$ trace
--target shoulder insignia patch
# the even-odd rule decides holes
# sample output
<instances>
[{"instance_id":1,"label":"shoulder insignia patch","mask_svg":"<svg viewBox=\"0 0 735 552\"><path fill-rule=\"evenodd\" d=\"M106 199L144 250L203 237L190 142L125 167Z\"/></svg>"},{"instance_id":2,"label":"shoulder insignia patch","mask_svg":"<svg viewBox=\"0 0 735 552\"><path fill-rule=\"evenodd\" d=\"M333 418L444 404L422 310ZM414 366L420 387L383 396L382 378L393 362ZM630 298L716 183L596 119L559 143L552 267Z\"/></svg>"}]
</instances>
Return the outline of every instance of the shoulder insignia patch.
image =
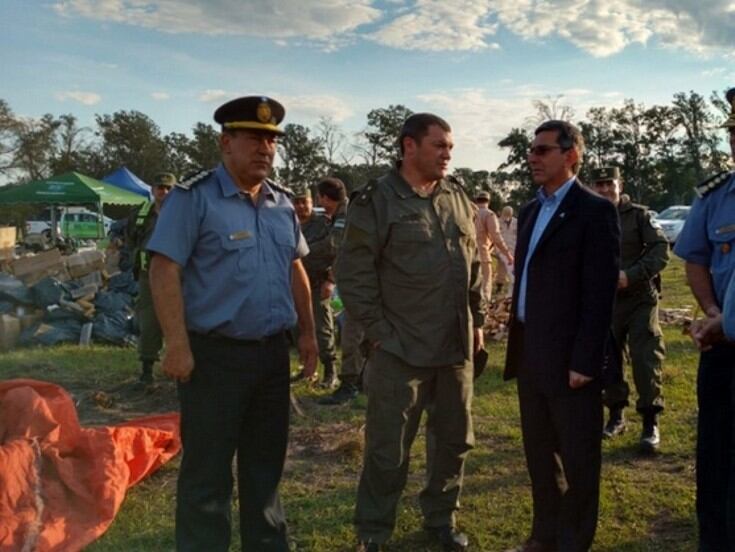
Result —
<instances>
[{"instance_id":1,"label":"shoulder insignia patch","mask_svg":"<svg viewBox=\"0 0 735 552\"><path fill-rule=\"evenodd\" d=\"M345 227L345 222L344 218L339 218L334 221L333 228L336 229L341 229Z\"/></svg>"},{"instance_id":2,"label":"shoulder insignia patch","mask_svg":"<svg viewBox=\"0 0 735 552\"><path fill-rule=\"evenodd\" d=\"M285 194L290 197L294 197L294 191L289 187L283 184L277 183L272 180L268 179L267 182L270 187L280 192Z\"/></svg>"},{"instance_id":3,"label":"shoulder insignia patch","mask_svg":"<svg viewBox=\"0 0 735 552\"><path fill-rule=\"evenodd\" d=\"M189 191L193 187L197 185L207 179L214 171L214 169L206 170L200 170L202 169L196 171L185 176L181 181L176 184L176 187Z\"/></svg>"},{"instance_id":4,"label":"shoulder insignia patch","mask_svg":"<svg viewBox=\"0 0 735 552\"><path fill-rule=\"evenodd\" d=\"M705 180L695 187L695 191L698 197L703 198L711 192L727 182L735 173L730 171L724 171Z\"/></svg>"}]
</instances>

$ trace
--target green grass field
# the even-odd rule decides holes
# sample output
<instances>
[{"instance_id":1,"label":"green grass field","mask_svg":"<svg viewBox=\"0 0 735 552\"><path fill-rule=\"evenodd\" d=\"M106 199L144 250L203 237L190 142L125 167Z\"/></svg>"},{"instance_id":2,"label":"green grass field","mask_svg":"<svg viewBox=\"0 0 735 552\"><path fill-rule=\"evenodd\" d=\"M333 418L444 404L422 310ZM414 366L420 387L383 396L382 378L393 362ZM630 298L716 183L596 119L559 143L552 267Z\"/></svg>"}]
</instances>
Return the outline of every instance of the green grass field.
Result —
<instances>
[{"instance_id":1,"label":"green grass field","mask_svg":"<svg viewBox=\"0 0 735 552\"><path fill-rule=\"evenodd\" d=\"M660 454L652 457L637 454L640 418L628 408L629 430L620 438L604 443L600 519L594 550L611 552L656 551L692 551L696 549L696 523L694 511L694 452L697 409L695 391L697 353L679 327L670 326L665 329L668 349L664 383L667 409L661 420L662 445ZM365 399L362 395L354 405L341 407L318 406L314 400L323 393L301 383L294 387L305 415L293 417L290 451L282 491L295 550L304 551L345 551L355 549L351 524L356 483L361 463L361 427L364 421ZM487 552L502 550L523 540L529 532L531 507L530 487L522 452L515 384L501 381L504 344L490 343L490 367L476 385L474 409L477 444L468 461L459 524L472 540L472 550ZM0 356L0 378L29 377L58 382L75 394L83 424L110 423L154 411L167 411L176 408L174 387L168 382L160 382L153 394L134 390L137 367L134 350L94 346L86 350L67 346L50 349L20 350ZM97 551L173 550L173 516L178 458L131 490L110 530L87 550ZM421 433L413 447L411 476L399 509L396 532L385 550L407 552L440 550L423 535L417 497L424 475L424 442ZM683 265L675 259L664 274L664 308L692 306L694 302L684 283ZM93 400L93 392L103 390L112 398L112 406L102 407ZM240 550L236 521L234 521L232 550ZM233 499L233 520L237 518L237 498Z\"/></svg>"}]
</instances>

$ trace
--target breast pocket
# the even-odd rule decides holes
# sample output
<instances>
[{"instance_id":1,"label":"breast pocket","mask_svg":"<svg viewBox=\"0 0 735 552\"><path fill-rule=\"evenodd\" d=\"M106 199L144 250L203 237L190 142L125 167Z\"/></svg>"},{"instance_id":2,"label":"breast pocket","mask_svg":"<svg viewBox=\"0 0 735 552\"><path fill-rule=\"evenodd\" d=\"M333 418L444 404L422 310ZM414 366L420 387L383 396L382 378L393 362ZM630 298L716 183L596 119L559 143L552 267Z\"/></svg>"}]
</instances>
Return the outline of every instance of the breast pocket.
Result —
<instances>
[{"instance_id":1,"label":"breast pocket","mask_svg":"<svg viewBox=\"0 0 735 552\"><path fill-rule=\"evenodd\" d=\"M230 234L221 237L223 249L227 252L227 255L235 258L239 270L243 273L252 273L256 271L258 260L256 242L253 236L239 239Z\"/></svg>"},{"instance_id":2,"label":"breast pocket","mask_svg":"<svg viewBox=\"0 0 735 552\"><path fill-rule=\"evenodd\" d=\"M436 261L431 243L433 237L431 229L428 225L422 222L400 222L392 224L388 246L390 260L399 270L407 274L426 273L431 272L436 269Z\"/></svg>"}]
</instances>

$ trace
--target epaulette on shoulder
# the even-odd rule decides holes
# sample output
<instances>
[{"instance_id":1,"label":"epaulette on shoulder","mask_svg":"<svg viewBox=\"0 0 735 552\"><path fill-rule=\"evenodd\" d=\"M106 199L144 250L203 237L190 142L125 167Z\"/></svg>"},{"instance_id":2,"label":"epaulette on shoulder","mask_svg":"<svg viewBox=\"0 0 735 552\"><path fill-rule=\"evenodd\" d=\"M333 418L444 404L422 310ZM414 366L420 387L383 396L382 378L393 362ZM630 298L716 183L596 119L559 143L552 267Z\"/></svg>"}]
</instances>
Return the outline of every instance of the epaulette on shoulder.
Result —
<instances>
[{"instance_id":1,"label":"epaulette on shoulder","mask_svg":"<svg viewBox=\"0 0 735 552\"><path fill-rule=\"evenodd\" d=\"M446 181L463 194L470 200L470 202L474 204L465 186L463 179L454 175L449 175L445 177Z\"/></svg>"},{"instance_id":2,"label":"epaulette on shoulder","mask_svg":"<svg viewBox=\"0 0 735 552\"><path fill-rule=\"evenodd\" d=\"M282 193L286 194L290 198L294 196L294 191L289 187L284 184L279 184L270 179L266 181L270 187Z\"/></svg>"},{"instance_id":3,"label":"epaulette on shoulder","mask_svg":"<svg viewBox=\"0 0 735 552\"><path fill-rule=\"evenodd\" d=\"M695 187L695 191L698 197L702 198L728 181L735 173L728 171L724 171L705 180Z\"/></svg>"},{"instance_id":4,"label":"epaulette on shoulder","mask_svg":"<svg viewBox=\"0 0 735 552\"><path fill-rule=\"evenodd\" d=\"M370 202L374 193L377 188L378 181L374 179L369 181L366 185L352 192L350 196L350 200L351 202L363 205Z\"/></svg>"},{"instance_id":5,"label":"epaulette on shoulder","mask_svg":"<svg viewBox=\"0 0 735 552\"><path fill-rule=\"evenodd\" d=\"M195 186L199 184L208 178L214 171L214 169L206 170L201 169L188 174L183 179L175 185L177 187L188 191Z\"/></svg>"}]
</instances>

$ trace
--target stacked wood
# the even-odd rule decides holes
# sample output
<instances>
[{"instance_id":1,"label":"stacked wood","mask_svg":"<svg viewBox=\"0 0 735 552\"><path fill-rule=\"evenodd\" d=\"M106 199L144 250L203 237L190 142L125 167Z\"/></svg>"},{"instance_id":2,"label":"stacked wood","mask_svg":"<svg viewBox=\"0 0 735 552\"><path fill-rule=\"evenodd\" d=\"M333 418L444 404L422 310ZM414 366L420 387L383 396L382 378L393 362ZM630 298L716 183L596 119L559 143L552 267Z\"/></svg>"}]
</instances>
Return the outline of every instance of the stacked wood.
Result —
<instances>
[{"instance_id":1,"label":"stacked wood","mask_svg":"<svg viewBox=\"0 0 735 552\"><path fill-rule=\"evenodd\" d=\"M486 338L501 341L506 339L508 334L508 325L510 316L511 304L511 298L505 298L493 301L486 307L484 331Z\"/></svg>"}]
</instances>

